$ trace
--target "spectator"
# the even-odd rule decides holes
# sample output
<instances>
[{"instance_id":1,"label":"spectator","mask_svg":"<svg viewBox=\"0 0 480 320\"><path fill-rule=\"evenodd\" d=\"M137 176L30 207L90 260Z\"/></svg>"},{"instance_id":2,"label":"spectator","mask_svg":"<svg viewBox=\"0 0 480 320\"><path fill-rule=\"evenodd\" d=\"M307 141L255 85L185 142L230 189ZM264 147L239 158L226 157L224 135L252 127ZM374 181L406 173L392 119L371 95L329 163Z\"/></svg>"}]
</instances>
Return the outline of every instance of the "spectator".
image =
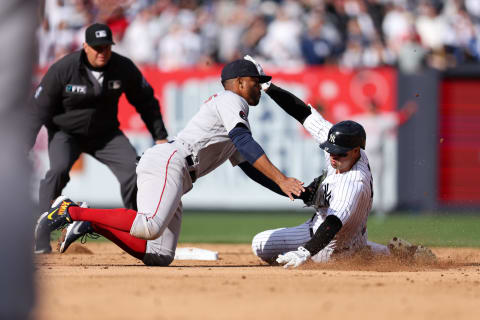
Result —
<instances>
[{"instance_id":1,"label":"spectator","mask_svg":"<svg viewBox=\"0 0 480 320\"><path fill-rule=\"evenodd\" d=\"M260 52L269 62L275 65L285 67L294 67L303 65L303 61L300 48L300 36L302 32L302 25L296 15L297 12L292 5L288 11L288 8L280 7L277 12L276 19L268 26L266 35L260 42Z\"/></svg>"},{"instance_id":2,"label":"spectator","mask_svg":"<svg viewBox=\"0 0 480 320\"><path fill-rule=\"evenodd\" d=\"M431 3L427 1L423 1L418 8L419 12L419 16L416 20L416 28L421 40L422 44L427 48L433 51L438 51L442 50L445 42L445 38L447 29L447 24L445 19L439 14L438 9L434 7Z\"/></svg>"},{"instance_id":3,"label":"spectator","mask_svg":"<svg viewBox=\"0 0 480 320\"><path fill-rule=\"evenodd\" d=\"M405 6L397 5L392 5L387 8L387 12L383 21L382 28L387 46L396 54L398 53L406 37L409 33L411 28L410 19L411 21L411 14L407 12Z\"/></svg>"},{"instance_id":4,"label":"spectator","mask_svg":"<svg viewBox=\"0 0 480 320\"><path fill-rule=\"evenodd\" d=\"M124 49L126 55L139 64L154 64L157 57L157 45L158 47L157 39L154 38L154 34L150 32L150 27L152 23L153 15L153 11L149 8L144 8L135 17L127 29L121 43Z\"/></svg>"},{"instance_id":5,"label":"spectator","mask_svg":"<svg viewBox=\"0 0 480 320\"><path fill-rule=\"evenodd\" d=\"M401 71L405 73L415 73L421 70L425 63L427 51L420 43L420 39L414 28L412 27L403 45L400 49L397 56L398 66Z\"/></svg>"},{"instance_id":6,"label":"spectator","mask_svg":"<svg viewBox=\"0 0 480 320\"><path fill-rule=\"evenodd\" d=\"M194 25L193 17L191 16L185 11L183 16L179 15L179 19L171 27L168 33L161 40L158 47L159 56L158 63L158 67L163 70L168 70L191 67L197 64L201 56L201 40L198 34L194 33L192 29Z\"/></svg>"},{"instance_id":7,"label":"spectator","mask_svg":"<svg viewBox=\"0 0 480 320\"><path fill-rule=\"evenodd\" d=\"M256 15L253 19L249 26L244 30L242 35L240 39L240 47L239 49L241 57L245 55L255 56L259 54L258 46L262 38L266 35L267 29L267 24L264 17L261 15Z\"/></svg>"},{"instance_id":8,"label":"spectator","mask_svg":"<svg viewBox=\"0 0 480 320\"><path fill-rule=\"evenodd\" d=\"M307 64L322 64L333 59L341 49L341 35L332 23L328 20L323 7L317 7L308 17L306 30L301 39L301 45L303 56Z\"/></svg>"},{"instance_id":9,"label":"spectator","mask_svg":"<svg viewBox=\"0 0 480 320\"><path fill-rule=\"evenodd\" d=\"M118 51L130 56L137 62L143 64L156 64L169 70L186 67L228 62L247 54L254 55L266 64L285 67L298 67L307 64L318 64L329 63L347 65L351 67L366 67L393 63L400 54L408 56L404 46L419 45L413 41L410 32L418 32L424 50L430 50L423 59L423 52L416 61L425 61L429 66L440 69L479 60L480 6L476 0L421 0L324 0L296 2L291 0L277 1L219 1L203 2L191 0L176 1L168 0L101 1L95 0L44 0L50 32L39 31L39 37L44 38L41 50L42 65L49 65L56 59L80 47L85 26L96 20L106 22L113 30ZM49 54L48 37L55 37L55 55ZM362 55L359 61L352 55L358 52Z\"/></svg>"},{"instance_id":10,"label":"spectator","mask_svg":"<svg viewBox=\"0 0 480 320\"><path fill-rule=\"evenodd\" d=\"M350 69L357 68L362 66L363 47L359 40L349 40L347 44L347 47L340 61L340 66Z\"/></svg>"},{"instance_id":11,"label":"spectator","mask_svg":"<svg viewBox=\"0 0 480 320\"><path fill-rule=\"evenodd\" d=\"M54 59L55 43L55 39L52 32L49 24L49 20L47 18L43 18L42 22L40 26L37 30L36 36L38 43L38 67L42 68L46 67Z\"/></svg>"},{"instance_id":12,"label":"spectator","mask_svg":"<svg viewBox=\"0 0 480 320\"><path fill-rule=\"evenodd\" d=\"M228 62L240 58L238 38L239 40L244 30L244 22L249 21L245 6L232 4L227 5L227 4L220 5L217 14L218 23L219 27L217 43L218 45L218 61L222 63Z\"/></svg>"},{"instance_id":13,"label":"spectator","mask_svg":"<svg viewBox=\"0 0 480 320\"><path fill-rule=\"evenodd\" d=\"M383 44L379 36L377 36L370 45L365 48L362 57L362 65L368 67L375 67L387 65L393 65L395 62L395 56L391 50Z\"/></svg>"}]
</instances>

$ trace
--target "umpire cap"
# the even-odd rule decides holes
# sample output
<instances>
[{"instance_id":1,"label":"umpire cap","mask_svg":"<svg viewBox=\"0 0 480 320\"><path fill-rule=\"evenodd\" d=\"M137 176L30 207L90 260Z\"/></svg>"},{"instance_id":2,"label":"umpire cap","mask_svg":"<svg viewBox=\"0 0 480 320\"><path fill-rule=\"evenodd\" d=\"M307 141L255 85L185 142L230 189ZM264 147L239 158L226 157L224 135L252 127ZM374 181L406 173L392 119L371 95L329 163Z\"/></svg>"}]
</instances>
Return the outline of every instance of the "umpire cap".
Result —
<instances>
[{"instance_id":1,"label":"umpire cap","mask_svg":"<svg viewBox=\"0 0 480 320\"><path fill-rule=\"evenodd\" d=\"M111 45L115 44L112 38L112 32L108 25L98 23L94 23L87 28L85 32L85 42L90 46Z\"/></svg>"},{"instance_id":2,"label":"umpire cap","mask_svg":"<svg viewBox=\"0 0 480 320\"><path fill-rule=\"evenodd\" d=\"M331 154L339 154L346 153L356 147L360 147L365 150L366 138L366 133L362 125L354 121L348 120L346 121L342 121L332 126L329 131L327 141L320 144L320 148Z\"/></svg>"},{"instance_id":3,"label":"umpire cap","mask_svg":"<svg viewBox=\"0 0 480 320\"><path fill-rule=\"evenodd\" d=\"M221 73L221 80L222 82L226 80L233 79L239 77L255 77L259 78L259 83L265 83L271 80L273 77L265 75L260 75L254 63L248 60L243 59L239 59L225 65Z\"/></svg>"}]
</instances>

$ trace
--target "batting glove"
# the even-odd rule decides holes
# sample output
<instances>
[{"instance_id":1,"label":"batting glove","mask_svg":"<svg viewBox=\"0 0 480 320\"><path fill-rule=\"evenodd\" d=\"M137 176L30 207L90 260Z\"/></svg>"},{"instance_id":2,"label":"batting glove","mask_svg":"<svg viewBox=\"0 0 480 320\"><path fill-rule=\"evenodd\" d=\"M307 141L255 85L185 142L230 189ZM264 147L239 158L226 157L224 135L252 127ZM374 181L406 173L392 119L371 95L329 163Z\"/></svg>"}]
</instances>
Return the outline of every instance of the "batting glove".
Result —
<instances>
[{"instance_id":1,"label":"batting glove","mask_svg":"<svg viewBox=\"0 0 480 320\"><path fill-rule=\"evenodd\" d=\"M312 136L318 143L322 143L327 135L331 125L323 118L321 114L316 111L310 104L309 106L312 113L304 120L303 125L304 127Z\"/></svg>"},{"instance_id":2,"label":"batting glove","mask_svg":"<svg viewBox=\"0 0 480 320\"><path fill-rule=\"evenodd\" d=\"M265 73L263 69L259 63L250 56L245 54L244 59L250 61L254 63L260 75L265 75ZM271 81L267 81L269 82L263 83L261 84L262 90L265 91L270 87L271 83Z\"/></svg>"},{"instance_id":3,"label":"batting glove","mask_svg":"<svg viewBox=\"0 0 480 320\"><path fill-rule=\"evenodd\" d=\"M304 247L300 246L296 251L292 251L288 252L283 255L279 255L277 259L276 258L277 263L282 264L284 264L284 268L293 267L295 268L305 263L311 256L310 252L306 249Z\"/></svg>"}]
</instances>

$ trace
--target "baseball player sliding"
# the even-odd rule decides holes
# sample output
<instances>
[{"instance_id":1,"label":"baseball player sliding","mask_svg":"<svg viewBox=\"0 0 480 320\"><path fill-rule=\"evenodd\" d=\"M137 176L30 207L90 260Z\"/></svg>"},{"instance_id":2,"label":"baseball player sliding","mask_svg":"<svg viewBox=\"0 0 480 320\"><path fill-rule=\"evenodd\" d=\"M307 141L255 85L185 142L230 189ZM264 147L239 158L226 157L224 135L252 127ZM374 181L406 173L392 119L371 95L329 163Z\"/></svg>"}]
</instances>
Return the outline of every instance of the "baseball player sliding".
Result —
<instances>
[{"instance_id":1,"label":"baseball player sliding","mask_svg":"<svg viewBox=\"0 0 480 320\"><path fill-rule=\"evenodd\" d=\"M214 95L204 102L199 111L172 142L156 145L146 151L140 160L136 170L138 191L137 198L138 211L126 209L103 209L83 208L63 196L56 199L49 211L41 215L37 222L36 235L56 230L70 223L60 248L62 253L71 243L83 235L95 232L111 240L128 253L141 260L147 265L166 266L173 261L180 230L182 215L182 195L191 190L196 179L207 174L229 159L233 166L239 165L249 177L268 188L293 200L304 192L303 183L296 179L284 175L270 162L260 145L253 139L248 119L249 105L257 106L261 93L260 84L270 81L271 77L259 73L254 63L241 59L228 64L222 69L221 79L225 90Z\"/></svg>"},{"instance_id":2,"label":"baseball player sliding","mask_svg":"<svg viewBox=\"0 0 480 320\"><path fill-rule=\"evenodd\" d=\"M359 124L353 121L343 121L333 125L322 117L317 111L308 106L294 95L268 82L262 86L266 93L283 109L290 115L299 121L316 140L324 151L329 164L328 168L314 183L318 184L318 189L314 199L310 204L314 206L316 213L311 219L299 226L265 231L258 234L252 240L253 253L263 260L270 263L276 262L287 267L297 267L311 258L316 262L325 262L335 255L348 255L368 245L374 252L388 254L389 250L386 246L367 241L367 218L372 206L373 192L373 182L368 159L365 153L366 135L364 128ZM250 57L244 57L255 63L261 75L264 69Z\"/></svg>"}]
</instances>

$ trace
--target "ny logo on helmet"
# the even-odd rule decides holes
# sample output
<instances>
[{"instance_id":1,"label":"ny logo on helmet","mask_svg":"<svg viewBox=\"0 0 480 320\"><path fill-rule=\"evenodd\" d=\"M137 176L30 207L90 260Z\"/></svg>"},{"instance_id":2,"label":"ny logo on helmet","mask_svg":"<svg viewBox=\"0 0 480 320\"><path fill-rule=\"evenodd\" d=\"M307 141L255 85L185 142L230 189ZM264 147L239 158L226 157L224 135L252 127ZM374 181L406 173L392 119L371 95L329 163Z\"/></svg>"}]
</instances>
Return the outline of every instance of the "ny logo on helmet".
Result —
<instances>
[{"instance_id":1,"label":"ny logo on helmet","mask_svg":"<svg viewBox=\"0 0 480 320\"><path fill-rule=\"evenodd\" d=\"M332 134L330 134L329 140L331 143L335 143L335 136L332 132Z\"/></svg>"}]
</instances>

